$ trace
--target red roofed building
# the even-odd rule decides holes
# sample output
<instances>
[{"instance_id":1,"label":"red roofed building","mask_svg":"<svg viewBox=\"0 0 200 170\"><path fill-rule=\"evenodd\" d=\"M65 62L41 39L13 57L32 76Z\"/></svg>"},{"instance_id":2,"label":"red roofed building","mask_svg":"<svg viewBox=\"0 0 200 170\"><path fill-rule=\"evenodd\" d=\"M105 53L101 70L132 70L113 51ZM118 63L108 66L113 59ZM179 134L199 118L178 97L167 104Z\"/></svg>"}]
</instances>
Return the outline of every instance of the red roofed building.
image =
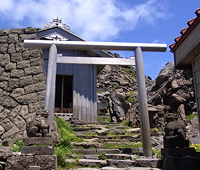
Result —
<instances>
[{"instance_id":1,"label":"red roofed building","mask_svg":"<svg viewBox=\"0 0 200 170\"><path fill-rule=\"evenodd\" d=\"M196 18L192 19L188 21L188 27L181 30L181 34L179 37L175 38L175 43L171 44L170 46L171 52L175 53L174 54L175 67L178 68L184 69L185 68L192 68L193 72L194 84L196 96L197 104L197 109L199 120L199 126L200 124L200 8L196 10L195 15L196 13Z\"/></svg>"}]
</instances>

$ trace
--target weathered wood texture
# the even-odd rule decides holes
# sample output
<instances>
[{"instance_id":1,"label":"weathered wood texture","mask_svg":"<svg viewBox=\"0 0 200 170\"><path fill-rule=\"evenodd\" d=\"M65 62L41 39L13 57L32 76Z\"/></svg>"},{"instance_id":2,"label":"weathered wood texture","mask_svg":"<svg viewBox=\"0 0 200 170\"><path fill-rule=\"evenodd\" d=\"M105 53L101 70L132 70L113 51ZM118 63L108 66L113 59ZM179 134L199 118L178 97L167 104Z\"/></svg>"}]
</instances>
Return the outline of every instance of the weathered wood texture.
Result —
<instances>
[{"instance_id":1,"label":"weathered wood texture","mask_svg":"<svg viewBox=\"0 0 200 170\"><path fill-rule=\"evenodd\" d=\"M74 119L81 120L87 122L96 122L97 120L97 95L96 97L97 91L96 82L97 66L95 65L83 65L63 64L57 64L57 74L64 75L72 75L73 77L73 117ZM58 50L58 54L60 53L66 56L75 56L84 57L85 55L89 56L86 52L82 51L72 50ZM45 69L48 70L48 50L44 50L45 65Z\"/></svg>"}]
</instances>

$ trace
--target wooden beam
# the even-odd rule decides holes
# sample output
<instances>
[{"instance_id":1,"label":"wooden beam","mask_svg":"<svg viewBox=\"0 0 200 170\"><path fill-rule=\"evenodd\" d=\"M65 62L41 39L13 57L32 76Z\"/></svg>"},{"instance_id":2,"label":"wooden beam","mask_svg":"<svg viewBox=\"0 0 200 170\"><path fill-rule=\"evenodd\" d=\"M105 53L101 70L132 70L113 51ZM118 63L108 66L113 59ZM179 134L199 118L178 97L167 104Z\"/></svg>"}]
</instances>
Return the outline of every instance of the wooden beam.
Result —
<instances>
[{"instance_id":1,"label":"wooden beam","mask_svg":"<svg viewBox=\"0 0 200 170\"><path fill-rule=\"evenodd\" d=\"M73 50L71 49L78 50L106 50L133 51L138 47L139 47L143 50L141 51L152 51L165 52L167 48L167 45L165 44L144 43L129 43L111 42L94 42L76 41L61 41L43 40L24 40L24 43L25 47L32 48L48 48L53 44L54 44L59 48L68 49Z\"/></svg>"},{"instance_id":2,"label":"wooden beam","mask_svg":"<svg viewBox=\"0 0 200 170\"><path fill-rule=\"evenodd\" d=\"M95 57L70 57L66 56L60 57L58 55L57 59L57 63L68 64L79 64L96 65L133 65L131 66L135 65L135 58L128 59L120 58L111 58Z\"/></svg>"}]
</instances>

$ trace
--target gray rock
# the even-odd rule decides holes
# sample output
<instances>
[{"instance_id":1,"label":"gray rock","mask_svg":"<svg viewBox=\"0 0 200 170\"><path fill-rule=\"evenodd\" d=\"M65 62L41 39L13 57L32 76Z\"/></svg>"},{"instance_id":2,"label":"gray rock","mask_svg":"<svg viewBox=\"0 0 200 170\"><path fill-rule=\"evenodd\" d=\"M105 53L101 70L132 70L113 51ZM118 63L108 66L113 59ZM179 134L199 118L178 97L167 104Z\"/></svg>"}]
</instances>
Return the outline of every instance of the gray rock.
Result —
<instances>
[{"instance_id":1,"label":"gray rock","mask_svg":"<svg viewBox=\"0 0 200 170\"><path fill-rule=\"evenodd\" d=\"M2 122L2 124L1 124L6 131L7 131L12 128L14 124L7 118L5 118Z\"/></svg>"},{"instance_id":2,"label":"gray rock","mask_svg":"<svg viewBox=\"0 0 200 170\"><path fill-rule=\"evenodd\" d=\"M13 149L9 147L1 146L0 149L0 159L6 159L11 156L12 156L13 150Z\"/></svg>"},{"instance_id":3,"label":"gray rock","mask_svg":"<svg viewBox=\"0 0 200 170\"><path fill-rule=\"evenodd\" d=\"M0 135L2 135L5 131L5 130L0 124Z\"/></svg>"},{"instance_id":4,"label":"gray rock","mask_svg":"<svg viewBox=\"0 0 200 170\"><path fill-rule=\"evenodd\" d=\"M24 69L25 73L25 75L28 75L26 76L31 75L37 75L35 74L43 73L43 71L42 67L38 66L32 66L34 67L26 68Z\"/></svg>"},{"instance_id":5,"label":"gray rock","mask_svg":"<svg viewBox=\"0 0 200 170\"><path fill-rule=\"evenodd\" d=\"M14 118L13 121L16 126L21 130L24 131L26 128L26 123L24 119L20 116L18 116Z\"/></svg>"},{"instance_id":6,"label":"gray rock","mask_svg":"<svg viewBox=\"0 0 200 170\"><path fill-rule=\"evenodd\" d=\"M20 130L14 125L13 124L12 128L11 128L2 135L1 138L3 140L8 140L6 139L13 140L14 138L19 139L23 137L19 135Z\"/></svg>"},{"instance_id":7,"label":"gray rock","mask_svg":"<svg viewBox=\"0 0 200 170\"><path fill-rule=\"evenodd\" d=\"M18 78L13 78L9 80L9 86L10 90L14 90L14 89L19 87L20 82Z\"/></svg>"},{"instance_id":8,"label":"gray rock","mask_svg":"<svg viewBox=\"0 0 200 170\"><path fill-rule=\"evenodd\" d=\"M16 51L17 53L26 51L27 50L24 46L24 43L17 43L16 46Z\"/></svg>"},{"instance_id":9,"label":"gray rock","mask_svg":"<svg viewBox=\"0 0 200 170\"><path fill-rule=\"evenodd\" d=\"M53 155L54 153L54 148L51 146L23 146L21 149L22 154L29 155Z\"/></svg>"},{"instance_id":10,"label":"gray rock","mask_svg":"<svg viewBox=\"0 0 200 170\"><path fill-rule=\"evenodd\" d=\"M9 114L9 118L12 119L14 119L19 113L21 109L21 105L17 105Z\"/></svg>"},{"instance_id":11,"label":"gray rock","mask_svg":"<svg viewBox=\"0 0 200 170\"><path fill-rule=\"evenodd\" d=\"M19 41L18 39L18 35L16 34L10 34L8 37L8 43L15 43Z\"/></svg>"},{"instance_id":12,"label":"gray rock","mask_svg":"<svg viewBox=\"0 0 200 170\"><path fill-rule=\"evenodd\" d=\"M22 34L19 36L21 41L25 40L26 39L37 39L37 35L35 34Z\"/></svg>"},{"instance_id":13,"label":"gray rock","mask_svg":"<svg viewBox=\"0 0 200 170\"><path fill-rule=\"evenodd\" d=\"M20 77L20 87L22 87L32 84L33 82L32 76L31 75L29 76Z\"/></svg>"},{"instance_id":14,"label":"gray rock","mask_svg":"<svg viewBox=\"0 0 200 170\"><path fill-rule=\"evenodd\" d=\"M11 33L22 34L23 33L23 29L19 28L13 28L12 30L11 28Z\"/></svg>"},{"instance_id":15,"label":"gray rock","mask_svg":"<svg viewBox=\"0 0 200 170\"><path fill-rule=\"evenodd\" d=\"M11 71L11 77L15 77L18 78L24 76L24 71L21 69L15 69Z\"/></svg>"},{"instance_id":16,"label":"gray rock","mask_svg":"<svg viewBox=\"0 0 200 170\"><path fill-rule=\"evenodd\" d=\"M99 160L87 159L79 159L78 164L81 166L94 166L92 167L99 166L103 166L107 165L107 162L103 160Z\"/></svg>"},{"instance_id":17,"label":"gray rock","mask_svg":"<svg viewBox=\"0 0 200 170\"><path fill-rule=\"evenodd\" d=\"M29 170L40 170L40 166L31 166L30 165Z\"/></svg>"},{"instance_id":18,"label":"gray rock","mask_svg":"<svg viewBox=\"0 0 200 170\"><path fill-rule=\"evenodd\" d=\"M8 48L8 44L1 44L1 51L3 54L7 53Z\"/></svg>"},{"instance_id":19,"label":"gray rock","mask_svg":"<svg viewBox=\"0 0 200 170\"><path fill-rule=\"evenodd\" d=\"M163 82L167 81L169 77L173 74L174 70L174 63L172 62L168 62L165 66L160 72L157 78L156 79L156 85L157 87L160 86Z\"/></svg>"},{"instance_id":20,"label":"gray rock","mask_svg":"<svg viewBox=\"0 0 200 170\"><path fill-rule=\"evenodd\" d=\"M10 29L3 29L2 34L3 35L8 35L10 33Z\"/></svg>"},{"instance_id":21,"label":"gray rock","mask_svg":"<svg viewBox=\"0 0 200 170\"><path fill-rule=\"evenodd\" d=\"M97 153L100 154L104 153L109 154L116 154L120 153L120 150L118 149L97 149Z\"/></svg>"},{"instance_id":22,"label":"gray rock","mask_svg":"<svg viewBox=\"0 0 200 170\"><path fill-rule=\"evenodd\" d=\"M37 94L35 93L30 93L32 94L28 94L20 96L15 97L15 98L17 101L18 102L22 104L26 104L25 105L33 102L34 103L38 102L37 101Z\"/></svg>"},{"instance_id":23,"label":"gray rock","mask_svg":"<svg viewBox=\"0 0 200 170\"><path fill-rule=\"evenodd\" d=\"M140 133L141 131L141 129L139 128L130 128L132 129L127 129L126 132L135 133Z\"/></svg>"},{"instance_id":24,"label":"gray rock","mask_svg":"<svg viewBox=\"0 0 200 170\"><path fill-rule=\"evenodd\" d=\"M104 167L100 170L127 170L127 168L122 168L110 167Z\"/></svg>"},{"instance_id":25,"label":"gray rock","mask_svg":"<svg viewBox=\"0 0 200 170\"><path fill-rule=\"evenodd\" d=\"M0 43L1 43L4 44L2 43L7 43L7 41L8 37L6 36L0 36Z\"/></svg>"},{"instance_id":26,"label":"gray rock","mask_svg":"<svg viewBox=\"0 0 200 170\"><path fill-rule=\"evenodd\" d=\"M93 168L79 168L77 169L75 170L99 170L101 169Z\"/></svg>"},{"instance_id":27,"label":"gray rock","mask_svg":"<svg viewBox=\"0 0 200 170\"><path fill-rule=\"evenodd\" d=\"M16 63L12 63L12 62L8 64L7 64L5 68L7 71L13 70L16 69Z\"/></svg>"},{"instance_id":28,"label":"gray rock","mask_svg":"<svg viewBox=\"0 0 200 170\"><path fill-rule=\"evenodd\" d=\"M137 166L146 167L150 167L157 168L158 162L162 160L160 159L155 159L145 158L147 159L144 158L142 159L136 159L136 164Z\"/></svg>"},{"instance_id":29,"label":"gray rock","mask_svg":"<svg viewBox=\"0 0 200 170\"><path fill-rule=\"evenodd\" d=\"M181 119L185 121L186 121L185 107L184 104L181 104L178 108L177 112L180 116Z\"/></svg>"},{"instance_id":30,"label":"gray rock","mask_svg":"<svg viewBox=\"0 0 200 170\"><path fill-rule=\"evenodd\" d=\"M9 44L8 49L8 53L11 54L16 53L15 46L14 44Z\"/></svg>"},{"instance_id":31,"label":"gray rock","mask_svg":"<svg viewBox=\"0 0 200 170\"><path fill-rule=\"evenodd\" d=\"M30 61L28 60L25 60L17 62L17 68L21 69L19 68L23 69L21 68L25 69L23 68L29 68L30 66Z\"/></svg>"},{"instance_id":32,"label":"gray rock","mask_svg":"<svg viewBox=\"0 0 200 170\"><path fill-rule=\"evenodd\" d=\"M135 162L136 161L130 160L114 160L110 159L112 160L106 160L108 161L108 165L111 166L115 166L120 168L131 167L129 166L134 166Z\"/></svg>"},{"instance_id":33,"label":"gray rock","mask_svg":"<svg viewBox=\"0 0 200 170\"><path fill-rule=\"evenodd\" d=\"M13 62L17 62L22 60L22 54L20 53L15 53L11 54L11 61Z\"/></svg>"},{"instance_id":34,"label":"gray rock","mask_svg":"<svg viewBox=\"0 0 200 170\"><path fill-rule=\"evenodd\" d=\"M0 74L1 76L4 71L4 67L3 69L0 65Z\"/></svg>"},{"instance_id":35,"label":"gray rock","mask_svg":"<svg viewBox=\"0 0 200 170\"><path fill-rule=\"evenodd\" d=\"M10 63L10 55L8 54L3 54L5 55L0 54L0 66L4 67L8 64Z\"/></svg>"},{"instance_id":36,"label":"gray rock","mask_svg":"<svg viewBox=\"0 0 200 170\"><path fill-rule=\"evenodd\" d=\"M1 123L10 113L10 110L6 109L5 110L2 106L3 109L1 113L0 114L1 114L0 119Z\"/></svg>"},{"instance_id":37,"label":"gray rock","mask_svg":"<svg viewBox=\"0 0 200 170\"><path fill-rule=\"evenodd\" d=\"M37 92L41 91L46 88L46 85L44 81L42 82L40 82L35 84L29 85L24 88L25 94L33 93L37 93Z\"/></svg>"},{"instance_id":38,"label":"gray rock","mask_svg":"<svg viewBox=\"0 0 200 170\"><path fill-rule=\"evenodd\" d=\"M25 93L24 88L17 88L13 90L10 96L14 98L18 96L24 95Z\"/></svg>"},{"instance_id":39,"label":"gray rock","mask_svg":"<svg viewBox=\"0 0 200 170\"><path fill-rule=\"evenodd\" d=\"M186 101L186 99L185 99L179 95L174 93L174 95L173 93L170 99L171 101L169 102L174 103L182 103Z\"/></svg>"},{"instance_id":40,"label":"gray rock","mask_svg":"<svg viewBox=\"0 0 200 170\"><path fill-rule=\"evenodd\" d=\"M27 170L28 170L30 166L36 166L34 165L40 166L40 170L48 170L46 169L53 170L57 170L57 156L55 155L40 155L30 156L18 155L14 155L16 156L9 157L6 163L6 170L14 169Z\"/></svg>"},{"instance_id":41,"label":"gray rock","mask_svg":"<svg viewBox=\"0 0 200 170\"><path fill-rule=\"evenodd\" d=\"M109 129L109 133L112 134L125 134L125 129L113 127Z\"/></svg>"}]
</instances>

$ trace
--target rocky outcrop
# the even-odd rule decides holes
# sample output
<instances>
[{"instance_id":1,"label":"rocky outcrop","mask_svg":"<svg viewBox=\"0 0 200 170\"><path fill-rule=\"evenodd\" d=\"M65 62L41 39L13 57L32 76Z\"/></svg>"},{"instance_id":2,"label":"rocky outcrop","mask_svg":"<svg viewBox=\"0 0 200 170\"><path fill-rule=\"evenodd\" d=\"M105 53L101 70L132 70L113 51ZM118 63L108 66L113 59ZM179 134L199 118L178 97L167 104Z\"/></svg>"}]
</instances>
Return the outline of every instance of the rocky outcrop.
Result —
<instances>
[{"instance_id":1,"label":"rocky outcrop","mask_svg":"<svg viewBox=\"0 0 200 170\"><path fill-rule=\"evenodd\" d=\"M39 110L44 109L45 94L46 82L46 76L44 66L43 55L41 49L29 49L24 47L23 41L26 39L37 39L37 35L38 29L29 27L24 29L6 29L0 30L0 142L7 143L7 144L13 141L23 137L27 122L31 122L35 118L36 114Z\"/></svg>"},{"instance_id":2,"label":"rocky outcrop","mask_svg":"<svg viewBox=\"0 0 200 170\"><path fill-rule=\"evenodd\" d=\"M192 71L190 70L176 70L174 67L174 63L171 62L166 64L166 65L160 72L154 83L154 85L149 88L147 88L148 104L150 117L150 121L151 127L157 128L161 131L163 131L165 126L164 121L164 115L167 113L173 113L177 115L178 119L187 122L186 116L192 114L196 114L196 104L194 94L193 84ZM134 103L130 110L129 109L130 120L132 120L134 125L135 123L138 127L140 121L138 103Z\"/></svg>"},{"instance_id":3,"label":"rocky outcrop","mask_svg":"<svg viewBox=\"0 0 200 170\"><path fill-rule=\"evenodd\" d=\"M148 102L148 108L150 119L150 124L151 128L156 128L160 131L164 131L165 124L164 117L165 113L172 113L176 114L177 118L187 123L190 123L186 117L191 114L196 115L196 104L194 94L192 72L191 70L175 70L173 62L169 62L160 72L158 76L154 82L148 77L146 77L147 96ZM124 119L130 120L131 124L133 124L137 127L140 127L140 119L139 106L137 96L137 89L136 84L135 69L132 67L110 66L106 66L104 70L99 74L98 79L98 88L99 92L98 97L99 111L101 111L109 114L113 117L118 117L114 120L120 121ZM191 133L196 134L196 132L191 131Z\"/></svg>"},{"instance_id":4,"label":"rocky outcrop","mask_svg":"<svg viewBox=\"0 0 200 170\"><path fill-rule=\"evenodd\" d=\"M97 79L97 87L98 91L97 95L98 99L98 113L102 113L105 114L107 113L111 115L112 122L113 121L117 121L119 122L127 118L127 114L132 105L134 101L137 101L137 89L136 74L136 70L134 67L130 66L113 66L106 65L105 67L98 76ZM150 77L146 77L146 83L148 87L152 85L154 83L153 82ZM114 54L114 57L118 58L120 57L118 54Z\"/></svg>"},{"instance_id":5,"label":"rocky outcrop","mask_svg":"<svg viewBox=\"0 0 200 170\"><path fill-rule=\"evenodd\" d=\"M109 66L107 65L101 72L98 76L97 78L97 82L98 94L97 92L98 100L98 112L101 113L108 113L110 114L113 121L121 121L124 119L127 112L130 107L128 100L126 98L127 93L131 91L132 92L136 91L135 73L135 69L130 67ZM130 72L125 72L128 71Z\"/></svg>"}]
</instances>

